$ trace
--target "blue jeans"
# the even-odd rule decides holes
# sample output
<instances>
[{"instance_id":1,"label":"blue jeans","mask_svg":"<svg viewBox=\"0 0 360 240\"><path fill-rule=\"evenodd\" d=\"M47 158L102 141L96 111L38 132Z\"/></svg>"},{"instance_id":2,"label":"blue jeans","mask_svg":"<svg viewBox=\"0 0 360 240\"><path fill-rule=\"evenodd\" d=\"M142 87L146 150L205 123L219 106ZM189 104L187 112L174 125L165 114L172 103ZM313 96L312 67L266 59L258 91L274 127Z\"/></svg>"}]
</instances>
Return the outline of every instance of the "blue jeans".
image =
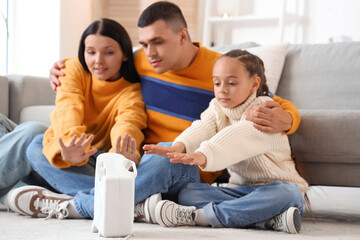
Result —
<instances>
[{"instance_id":1,"label":"blue jeans","mask_svg":"<svg viewBox=\"0 0 360 240\"><path fill-rule=\"evenodd\" d=\"M89 163L81 167L72 167L64 169L60 169L53 167L42 153L42 143L43 135L38 135L28 147L27 154L29 160L32 166L53 188L62 193L74 196L74 201L77 212L84 218L94 218L94 178L96 157L89 158ZM137 167L137 176L135 180L135 204L140 202L152 195L156 193L164 193L163 197L172 199L173 200L184 185L191 182L200 182L200 176L197 167L180 164L173 164L168 160L170 159L155 155L144 155ZM160 145L171 145L171 143L163 143Z\"/></svg>"},{"instance_id":2,"label":"blue jeans","mask_svg":"<svg viewBox=\"0 0 360 240\"><path fill-rule=\"evenodd\" d=\"M198 209L203 209L206 217L213 227L243 228L248 227L266 228L265 225L266 221L285 211L290 207L297 207L302 214L304 202L302 194L299 188L296 184L285 182L276 181L266 185L244 186L238 186L233 188L221 187L215 187L205 183L190 183L183 187L178 196L179 200L179 204L189 206L194 206Z\"/></svg>"},{"instance_id":3,"label":"blue jeans","mask_svg":"<svg viewBox=\"0 0 360 240\"><path fill-rule=\"evenodd\" d=\"M32 177L35 173L32 172L32 169L26 157L26 149L34 137L39 134L44 133L47 128L45 125L35 122L27 122L17 125L0 113L0 186L0 201L6 206L5 200L7 193L13 188L19 187L27 184L33 184Z\"/></svg>"}]
</instances>

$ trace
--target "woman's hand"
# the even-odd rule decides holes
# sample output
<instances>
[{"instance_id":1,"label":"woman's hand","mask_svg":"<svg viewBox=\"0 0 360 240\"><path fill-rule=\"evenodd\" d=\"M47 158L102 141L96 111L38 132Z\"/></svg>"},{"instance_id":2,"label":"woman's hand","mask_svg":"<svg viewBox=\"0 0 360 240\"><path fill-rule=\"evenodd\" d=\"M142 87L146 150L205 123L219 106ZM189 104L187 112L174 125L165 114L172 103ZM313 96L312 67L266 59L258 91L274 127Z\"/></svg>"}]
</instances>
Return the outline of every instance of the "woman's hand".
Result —
<instances>
[{"instance_id":1,"label":"woman's hand","mask_svg":"<svg viewBox=\"0 0 360 240\"><path fill-rule=\"evenodd\" d=\"M125 133L121 149L121 136L118 136L116 143L115 149L115 153L118 153L122 155L128 159L136 163L138 163L138 159L136 151L136 141L133 137L126 133Z\"/></svg>"},{"instance_id":2,"label":"woman's hand","mask_svg":"<svg viewBox=\"0 0 360 240\"><path fill-rule=\"evenodd\" d=\"M82 134L77 142L77 137L75 134L72 138L69 144L69 145L66 146L63 142L62 138L59 138L59 142L61 149L61 155L64 161L67 161L75 164L79 164L84 162L85 161L91 156L97 152L97 149L91 148L86 154L85 151L86 149L91 143L95 136L91 135L89 137L85 142L86 135L87 134L83 133Z\"/></svg>"},{"instance_id":3,"label":"woman's hand","mask_svg":"<svg viewBox=\"0 0 360 240\"><path fill-rule=\"evenodd\" d=\"M184 143L178 142L171 146L161 146L153 144L148 144L143 146L144 153L147 154L154 154L159 155L164 157L168 157L168 153L185 153L186 151Z\"/></svg>"},{"instance_id":4,"label":"woman's hand","mask_svg":"<svg viewBox=\"0 0 360 240\"><path fill-rule=\"evenodd\" d=\"M196 153L168 153L168 157L169 157L171 162L174 163L181 163L191 165L197 165L203 168L206 166L207 161L206 157L203 153L199 152L194 152Z\"/></svg>"}]
</instances>

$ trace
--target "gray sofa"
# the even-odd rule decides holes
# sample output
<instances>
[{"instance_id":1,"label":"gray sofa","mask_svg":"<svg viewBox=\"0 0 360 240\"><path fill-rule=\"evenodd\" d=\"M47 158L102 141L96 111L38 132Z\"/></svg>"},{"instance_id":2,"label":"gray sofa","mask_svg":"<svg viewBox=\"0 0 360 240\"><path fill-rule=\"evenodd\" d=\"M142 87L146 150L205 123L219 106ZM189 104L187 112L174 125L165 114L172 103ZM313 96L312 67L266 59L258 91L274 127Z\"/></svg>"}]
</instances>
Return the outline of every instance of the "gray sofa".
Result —
<instances>
[{"instance_id":1,"label":"gray sofa","mask_svg":"<svg viewBox=\"0 0 360 240\"><path fill-rule=\"evenodd\" d=\"M290 45L285 61L284 67L276 94L281 97L291 100L299 109L302 120L298 131L289 137L294 153L303 165L305 175L311 186L308 192L313 215L307 215L322 218L334 218L347 221L360 220L360 98L359 92L360 88L360 42L341 43L308 45ZM32 120L40 121L49 124L49 113L53 108L55 96L49 85L49 79L36 77L10 75L6 77L0 77L0 111L17 123Z\"/></svg>"}]
</instances>

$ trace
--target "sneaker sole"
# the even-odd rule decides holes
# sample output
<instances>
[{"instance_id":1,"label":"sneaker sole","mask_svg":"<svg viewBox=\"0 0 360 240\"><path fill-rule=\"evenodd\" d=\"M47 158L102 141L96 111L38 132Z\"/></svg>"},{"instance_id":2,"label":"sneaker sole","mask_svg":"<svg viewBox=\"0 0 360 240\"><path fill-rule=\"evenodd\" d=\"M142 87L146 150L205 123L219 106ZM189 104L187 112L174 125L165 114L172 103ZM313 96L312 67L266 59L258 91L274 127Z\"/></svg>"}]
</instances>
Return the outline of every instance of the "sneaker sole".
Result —
<instances>
[{"instance_id":1,"label":"sneaker sole","mask_svg":"<svg viewBox=\"0 0 360 240\"><path fill-rule=\"evenodd\" d=\"M156 205L155 212L155 217L159 225L163 226L164 227L173 227L173 225L168 225L163 221L162 212L163 208L171 201L165 200L163 200L157 203L159 204Z\"/></svg>"},{"instance_id":2,"label":"sneaker sole","mask_svg":"<svg viewBox=\"0 0 360 240\"><path fill-rule=\"evenodd\" d=\"M289 209L286 215L286 222L288 227L289 233L294 234L296 234L300 232L301 228L301 217L300 212L296 207Z\"/></svg>"},{"instance_id":3,"label":"sneaker sole","mask_svg":"<svg viewBox=\"0 0 360 240\"><path fill-rule=\"evenodd\" d=\"M162 199L161 193L160 193L152 195L149 199L148 198L145 202L145 206L148 210L149 218L149 223L158 223L155 216L155 211L157 203L161 201Z\"/></svg>"},{"instance_id":4,"label":"sneaker sole","mask_svg":"<svg viewBox=\"0 0 360 240\"><path fill-rule=\"evenodd\" d=\"M10 196L9 198L10 192L13 190L9 191L6 197L6 204L11 211L18 213L19 211L16 207L16 206L12 204L12 201L10 201Z\"/></svg>"}]
</instances>

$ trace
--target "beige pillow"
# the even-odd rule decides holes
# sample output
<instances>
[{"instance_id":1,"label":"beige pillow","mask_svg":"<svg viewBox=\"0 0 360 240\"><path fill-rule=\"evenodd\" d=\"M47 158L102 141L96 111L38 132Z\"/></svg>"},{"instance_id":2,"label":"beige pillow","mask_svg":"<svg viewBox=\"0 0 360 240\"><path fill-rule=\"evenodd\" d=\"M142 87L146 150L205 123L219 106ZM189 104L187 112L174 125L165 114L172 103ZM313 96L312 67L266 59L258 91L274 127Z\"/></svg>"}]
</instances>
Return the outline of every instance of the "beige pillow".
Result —
<instances>
[{"instance_id":1,"label":"beige pillow","mask_svg":"<svg viewBox=\"0 0 360 240\"><path fill-rule=\"evenodd\" d=\"M282 44L278 44L262 46L244 49L257 56L263 60L265 68L265 73L267 80L267 84L271 93L275 94L282 72L288 47L289 47L289 43L284 43ZM233 49L232 47L228 49L221 49L223 54Z\"/></svg>"}]
</instances>

